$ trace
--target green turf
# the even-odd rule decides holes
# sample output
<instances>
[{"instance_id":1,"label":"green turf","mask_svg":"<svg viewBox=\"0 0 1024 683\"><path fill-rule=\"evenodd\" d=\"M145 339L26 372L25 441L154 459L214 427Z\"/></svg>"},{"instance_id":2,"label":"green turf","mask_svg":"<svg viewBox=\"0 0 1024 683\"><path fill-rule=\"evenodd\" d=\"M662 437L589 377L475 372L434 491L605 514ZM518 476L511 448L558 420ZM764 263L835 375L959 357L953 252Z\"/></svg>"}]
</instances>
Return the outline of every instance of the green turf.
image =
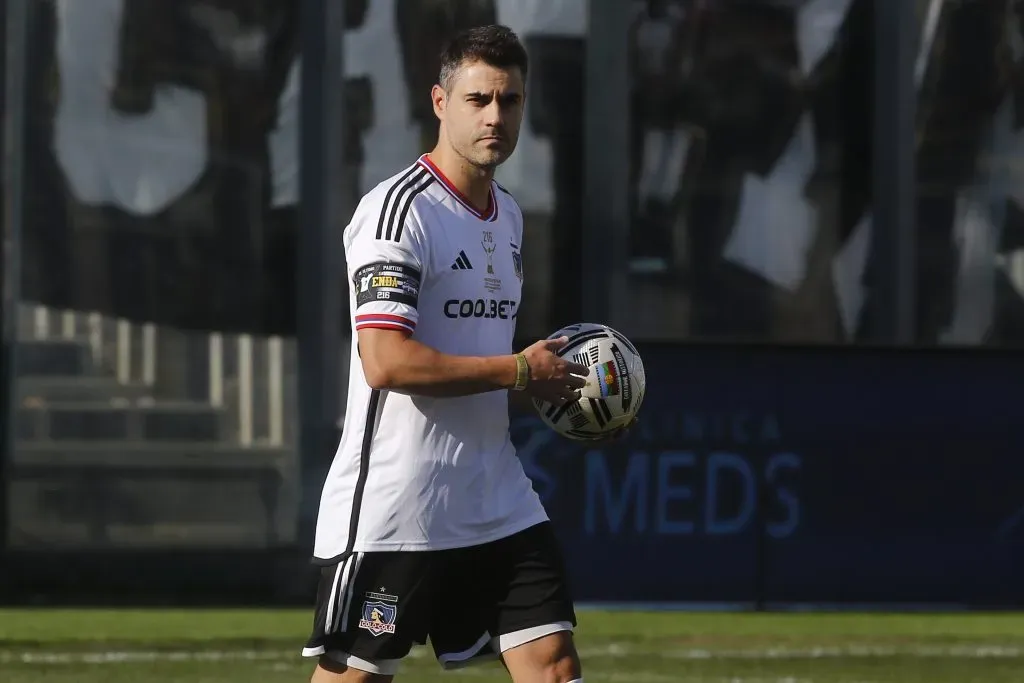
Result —
<instances>
[{"instance_id":1,"label":"green turf","mask_svg":"<svg viewBox=\"0 0 1024 683\"><path fill-rule=\"evenodd\" d=\"M588 681L621 681L625 683L1024 683L1024 615L729 614L582 612L577 636ZM123 683L142 681L157 683L279 683L307 680L312 664L297 655L310 627L308 611L0 610L0 680L4 683ZM468 679L482 682L507 680L496 664L444 675L425 649L418 649L405 665L400 681L417 682Z\"/></svg>"}]
</instances>

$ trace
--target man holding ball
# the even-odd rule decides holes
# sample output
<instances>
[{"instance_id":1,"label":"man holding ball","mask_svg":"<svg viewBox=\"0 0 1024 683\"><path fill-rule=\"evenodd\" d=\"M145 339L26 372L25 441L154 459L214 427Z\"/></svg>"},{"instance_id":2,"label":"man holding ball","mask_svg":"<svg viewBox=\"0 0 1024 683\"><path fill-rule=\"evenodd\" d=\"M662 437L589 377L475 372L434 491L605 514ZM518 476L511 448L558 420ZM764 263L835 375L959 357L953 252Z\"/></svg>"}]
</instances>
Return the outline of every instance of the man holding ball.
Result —
<instances>
[{"instance_id":1,"label":"man holding ball","mask_svg":"<svg viewBox=\"0 0 1024 683\"><path fill-rule=\"evenodd\" d=\"M319 659L312 683L390 681L413 645L429 639L440 664L448 669L499 657L515 682L581 683L581 667L572 636L576 618L559 547L545 511L509 440L507 389L558 405L577 400L590 368L556 355L566 338L539 341L518 355L511 352L522 285L523 214L512 197L492 179L495 171L515 150L523 114L528 56L516 35L504 26L471 28L455 37L442 54L439 82L429 94L440 126L437 147L363 196L344 235L355 337L343 435L322 492L313 556L322 569L313 632L302 654Z\"/></svg>"}]
</instances>

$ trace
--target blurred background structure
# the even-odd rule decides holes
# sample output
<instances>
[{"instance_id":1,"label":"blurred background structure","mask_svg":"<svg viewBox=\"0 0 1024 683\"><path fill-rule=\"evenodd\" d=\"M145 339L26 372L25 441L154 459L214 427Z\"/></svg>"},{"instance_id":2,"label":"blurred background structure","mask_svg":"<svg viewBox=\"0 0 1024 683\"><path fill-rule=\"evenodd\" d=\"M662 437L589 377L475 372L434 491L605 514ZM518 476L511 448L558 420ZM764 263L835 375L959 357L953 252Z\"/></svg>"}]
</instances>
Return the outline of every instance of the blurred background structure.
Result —
<instances>
[{"instance_id":1,"label":"blurred background structure","mask_svg":"<svg viewBox=\"0 0 1024 683\"><path fill-rule=\"evenodd\" d=\"M1024 406L1024 38L1020 0L291 0L4 0L4 449L0 456L0 596L6 600L303 601L309 593L307 560L320 483L336 444L348 360L347 297L340 235L360 195L432 147L437 130L428 101L444 39L460 28L497 21L517 30L531 54L526 117L517 153L497 174L525 211L525 283L518 333L524 344L580 319L607 322L638 343L652 381L641 425L628 442L602 452L558 440L537 421L518 415L513 425L521 456L567 543L579 596L604 602L1024 605Z\"/></svg>"}]
</instances>

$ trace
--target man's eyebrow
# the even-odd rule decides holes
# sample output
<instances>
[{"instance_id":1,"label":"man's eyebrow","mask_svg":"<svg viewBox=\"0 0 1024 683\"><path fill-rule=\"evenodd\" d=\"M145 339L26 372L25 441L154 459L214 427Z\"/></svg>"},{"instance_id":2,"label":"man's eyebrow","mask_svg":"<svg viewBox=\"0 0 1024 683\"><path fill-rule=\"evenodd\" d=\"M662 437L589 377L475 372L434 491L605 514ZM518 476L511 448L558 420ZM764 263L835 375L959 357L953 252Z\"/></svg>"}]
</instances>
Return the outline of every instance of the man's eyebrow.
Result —
<instances>
[{"instance_id":1,"label":"man's eyebrow","mask_svg":"<svg viewBox=\"0 0 1024 683\"><path fill-rule=\"evenodd\" d=\"M473 91L465 93L465 97L469 98L473 97L478 98L489 98L493 96L491 94L477 91ZM511 91L499 94L499 97L504 99L506 98L519 97L523 95L518 91Z\"/></svg>"}]
</instances>

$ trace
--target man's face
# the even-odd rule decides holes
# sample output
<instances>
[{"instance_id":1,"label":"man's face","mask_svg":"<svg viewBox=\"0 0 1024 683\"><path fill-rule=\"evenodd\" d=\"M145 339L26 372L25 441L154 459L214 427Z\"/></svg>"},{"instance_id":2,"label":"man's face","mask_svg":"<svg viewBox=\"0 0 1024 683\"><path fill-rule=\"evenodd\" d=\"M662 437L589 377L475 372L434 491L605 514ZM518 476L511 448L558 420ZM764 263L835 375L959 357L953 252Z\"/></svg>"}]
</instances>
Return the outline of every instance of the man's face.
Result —
<instances>
[{"instance_id":1,"label":"man's face","mask_svg":"<svg viewBox=\"0 0 1024 683\"><path fill-rule=\"evenodd\" d=\"M513 152L517 143L523 114L524 86L522 75L518 67L507 69L497 68L478 61L464 63L455 77L447 93L436 85L433 94L435 112L444 123L449 141L457 153L478 168L492 169L505 161Z\"/></svg>"}]
</instances>

